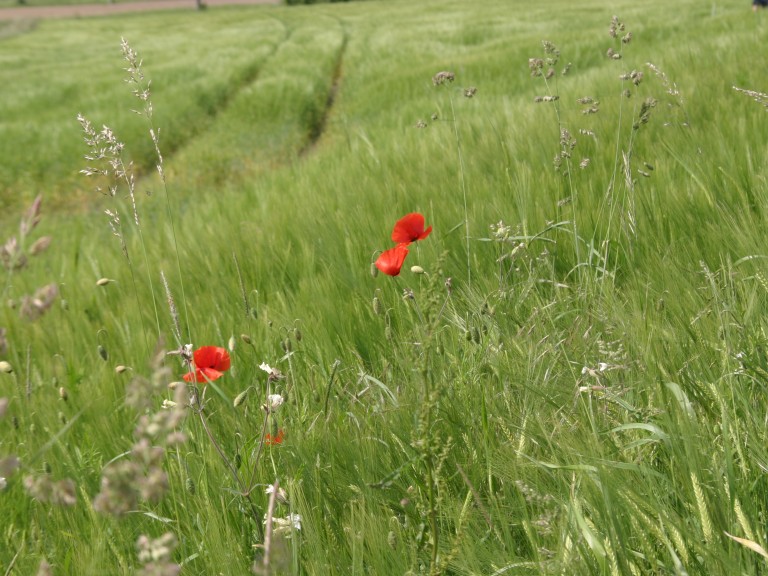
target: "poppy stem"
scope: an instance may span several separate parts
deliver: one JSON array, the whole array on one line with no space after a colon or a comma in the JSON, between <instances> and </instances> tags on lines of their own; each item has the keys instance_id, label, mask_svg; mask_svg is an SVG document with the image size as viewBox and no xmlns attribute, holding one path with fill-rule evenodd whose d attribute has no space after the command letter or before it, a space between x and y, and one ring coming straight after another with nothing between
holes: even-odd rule
<instances>
[{"instance_id":1,"label":"poppy stem","mask_svg":"<svg viewBox=\"0 0 768 576\"><path fill-rule=\"evenodd\" d=\"M253 464L251 477L248 485L247 492L243 495L248 496L255 486L255 482L256 480L258 463L260 459L264 444L264 440L268 423L269 415L268 410L265 414L264 420L260 436L261 440L260 440Z\"/></svg>"},{"instance_id":2,"label":"poppy stem","mask_svg":"<svg viewBox=\"0 0 768 576\"><path fill-rule=\"evenodd\" d=\"M328 381L325 398L324 405L324 413L327 420L328 414L328 410L329 400L333 382L338 368L342 362L336 358L332 366L332 371Z\"/></svg>"},{"instance_id":3,"label":"poppy stem","mask_svg":"<svg viewBox=\"0 0 768 576\"><path fill-rule=\"evenodd\" d=\"M260 539L263 539L263 532L258 513L254 504L250 497L250 491L245 491L242 479L237 470L228 458L214 436L208 425L207 420L202 407L197 410L202 425L209 439L228 469L229 469L240 490L241 494L247 502L253 519L256 525L258 533Z\"/></svg>"},{"instance_id":4,"label":"poppy stem","mask_svg":"<svg viewBox=\"0 0 768 576\"><path fill-rule=\"evenodd\" d=\"M465 172L464 159L462 150L461 141L454 104L453 96L451 94L450 99L452 118L452 123L456 140L456 146L458 162L459 178L463 199L465 231L465 236L467 256L467 276L468 288L472 286L471 267L470 230L469 225L467 195L467 185Z\"/></svg>"}]
</instances>

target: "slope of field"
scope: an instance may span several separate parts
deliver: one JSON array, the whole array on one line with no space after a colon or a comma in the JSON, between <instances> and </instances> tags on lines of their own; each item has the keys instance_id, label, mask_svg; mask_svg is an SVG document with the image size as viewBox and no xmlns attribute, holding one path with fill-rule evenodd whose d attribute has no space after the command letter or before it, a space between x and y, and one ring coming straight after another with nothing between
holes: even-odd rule
<instances>
[{"instance_id":1,"label":"slope of field","mask_svg":"<svg viewBox=\"0 0 768 576\"><path fill-rule=\"evenodd\" d=\"M400 0L301 7L220 8L200 13L159 13L21 24L0 39L0 226L4 269L0 334L0 572L27 575L49 562L54 574L181 574L760 574L765 572L767 327L765 65L755 56L768 24L741 2L565 2ZM391 247L394 222L410 212L422 212L433 231L412 244L399 276L377 274L372 262ZM232 362L211 361L223 376L196 389L173 386L190 368L171 352L188 343L229 348ZM144 77L126 85L121 36L137 51ZM90 153L76 116L89 118L97 141ZM105 157L115 161L100 178L78 174L86 165L103 170ZM277 501L265 489L277 481L287 492ZM19 223L38 193L43 203ZM173 533L149 551L147 540Z\"/></svg>"}]
</instances>

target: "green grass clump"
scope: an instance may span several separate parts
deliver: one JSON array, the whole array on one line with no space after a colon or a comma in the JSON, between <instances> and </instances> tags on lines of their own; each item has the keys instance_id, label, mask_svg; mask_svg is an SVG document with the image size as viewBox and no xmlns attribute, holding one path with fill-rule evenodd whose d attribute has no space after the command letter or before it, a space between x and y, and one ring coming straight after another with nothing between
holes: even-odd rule
<instances>
[{"instance_id":1,"label":"green grass clump","mask_svg":"<svg viewBox=\"0 0 768 576\"><path fill-rule=\"evenodd\" d=\"M158 573L241 574L762 574L765 561L766 374L766 166L762 105L732 86L765 92L753 51L766 30L762 16L737 3L637 3L529 6L526 2L443 2L368 2L293 8L229 9L44 23L0 41L0 78L7 89L0 105L0 192L4 278L0 322L0 513L0 566L8 573L34 573L44 560L59 574L150 573L150 547ZM137 179L115 178L115 167L93 180L78 174L87 152L75 114L115 130L112 151ZM433 233L412 245L399 277L376 274L372 263L390 247L393 223L411 211L423 213ZM221 378L195 389L178 383L189 369L185 345L226 347L232 362ZM138 51L146 78L125 87L120 36ZM152 78L149 101L130 95ZM265 492L277 480L280 500Z\"/></svg>"}]
</instances>

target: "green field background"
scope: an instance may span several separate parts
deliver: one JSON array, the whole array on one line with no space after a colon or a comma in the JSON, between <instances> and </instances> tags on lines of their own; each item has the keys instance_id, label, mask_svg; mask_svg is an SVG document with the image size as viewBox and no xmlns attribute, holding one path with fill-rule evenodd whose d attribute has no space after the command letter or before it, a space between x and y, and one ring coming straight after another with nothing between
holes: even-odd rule
<instances>
[{"instance_id":1,"label":"green field background","mask_svg":"<svg viewBox=\"0 0 768 576\"><path fill-rule=\"evenodd\" d=\"M77 19L0 22L0 243L15 237L26 251L41 235L53 238L47 250L4 272L0 325L0 397L9 401L0 421L0 459L15 454L21 463L0 491L0 572L33 575L44 559L56 574L142 574L136 539L172 531L179 540L172 557L184 574L264 574L262 520L270 501L263 488L277 480L288 492L279 514L300 513L302 529L276 541L270 552L274 574L763 574L766 568L768 498L766 281L766 61L761 56L768 20L744 1L695 2L395 0L293 7L235 7ZM150 362L157 349L172 350L185 343L231 347L232 369L207 389L206 426L193 406L180 425L188 440L164 453L168 492L116 518L93 508L105 474L130 456L139 417L158 413L185 369L174 355L165 357L166 372ZM115 131L136 180L134 205L124 184L108 195L108 182L79 173L90 164L77 114ZM399 277L370 273L398 218L421 211L434 232L413 246ZM126 81L120 38L138 52L151 90L152 121ZM62 507L24 487L33 478L74 481L76 503ZM282 445L262 446L266 393L281 393L286 402L270 423L286 432ZM161 384L141 410L126 405L126 389L152 377ZM53 284L58 294L37 318L24 313L25 297ZM551 78L532 77L528 59L545 58L544 39L559 50ZM216 446L255 483L250 509ZM40 223L24 238L18 222L41 194ZM177 342L162 276L178 308L182 332ZM151 130L158 134L165 182L160 181ZM104 210L120 215L124 250ZM262 361L286 376L268 385ZM626 25L616 40L608 34L613 15ZM453 83L432 83L441 70L455 74Z\"/></svg>"}]
</instances>

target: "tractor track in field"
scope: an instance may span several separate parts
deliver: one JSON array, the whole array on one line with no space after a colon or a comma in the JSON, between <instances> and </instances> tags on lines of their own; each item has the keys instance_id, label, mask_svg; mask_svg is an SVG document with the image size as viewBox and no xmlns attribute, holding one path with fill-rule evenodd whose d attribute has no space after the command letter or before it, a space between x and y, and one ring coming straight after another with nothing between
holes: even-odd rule
<instances>
[{"instance_id":1,"label":"tractor track in field","mask_svg":"<svg viewBox=\"0 0 768 576\"><path fill-rule=\"evenodd\" d=\"M338 50L335 64L323 109L317 121L313 125L309 127L309 133L306 141L299 151L299 157L304 157L315 149L319 141L325 132L328 120L331 115L340 86L342 79L343 62L347 47L348 39L348 34L342 25L342 42Z\"/></svg>"},{"instance_id":2,"label":"tractor track in field","mask_svg":"<svg viewBox=\"0 0 768 576\"><path fill-rule=\"evenodd\" d=\"M163 10L194 10L197 6L195 0L144 0L144 1L96 4L82 4L47 6L21 6L9 8L0 8L0 20L30 20L56 18L77 18L106 16L124 13L136 13ZM207 7L211 7L231 5L275 5L282 4L281 0L203 0L203 4Z\"/></svg>"}]
</instances>

